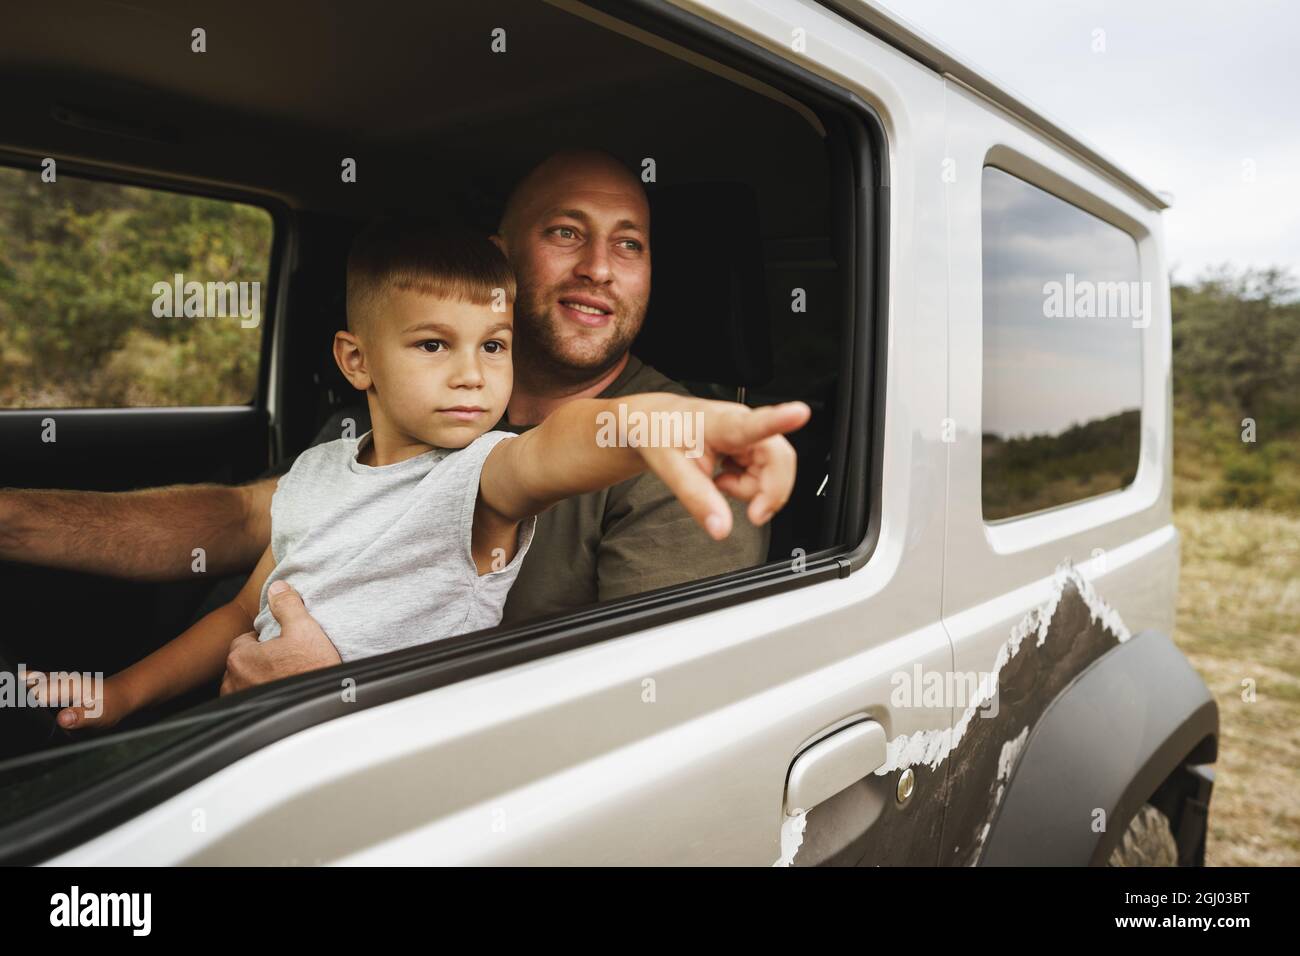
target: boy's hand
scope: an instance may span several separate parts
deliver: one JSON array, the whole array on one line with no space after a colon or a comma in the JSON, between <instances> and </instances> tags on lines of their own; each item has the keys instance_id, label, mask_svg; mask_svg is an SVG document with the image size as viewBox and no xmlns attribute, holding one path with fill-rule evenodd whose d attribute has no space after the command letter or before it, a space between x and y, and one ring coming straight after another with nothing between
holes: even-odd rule
<instances>
[{"instance_id":1,"label":"boy's hand","mask_svg":"<svg viewBox=\"0 0 1300 956\"><path fill-rule=\"evenodd\" d=\"M47 675L29 671L27 678L29 687L35 686L37 702L42 706L62 706L55 718L61 728L72 731L109 729L136 709L130 702L128 693L116 677L107 678L99 685L83 686L80 681L61 687L52 687Z\"/></svg>"},{"instance_id":2,"label":"boy's hand","mask_svg":"<svg viewBox=\"0 0 1300 956\"><path fill-rule=\"evenodd\" d=\"M812 413L803 401L753 408L736 403L657 395L643 400L629 399L630 409L648 412L677 412L690 417L690 428L682 430L693 440L675 447L638 447L648 467L664 481L700 525L717 541L729 536L733 515L722 494L750 502L746 513L753 524L762 525L784 506L793 488L797 466L795 450L783 436L804 426Z\"/></svg>"}]
</instances>

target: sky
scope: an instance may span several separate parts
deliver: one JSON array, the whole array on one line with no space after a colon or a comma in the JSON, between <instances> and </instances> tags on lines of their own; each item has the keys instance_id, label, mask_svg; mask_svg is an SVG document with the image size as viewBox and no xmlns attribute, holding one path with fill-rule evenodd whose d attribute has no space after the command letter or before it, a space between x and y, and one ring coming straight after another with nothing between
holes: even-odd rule
<instances>
[{"instance_id":1,"label":"sky","mask_svg":"<svg viewBox=\"0 0 1300 956\"><path fill-rule=\"evenodd\" d=\"M881 0L888 8L1082 138L1150 188L1173 194L1173 207L1164 213L1168 258L1176 281L1190 281L1214 265L1288 268L1300 286L1300 3L1295 0L1234 0L1230 3L1156 0ZM1104 50L1094 52L1096 30L1103 30Z\"/></svg>"}]
</instances>

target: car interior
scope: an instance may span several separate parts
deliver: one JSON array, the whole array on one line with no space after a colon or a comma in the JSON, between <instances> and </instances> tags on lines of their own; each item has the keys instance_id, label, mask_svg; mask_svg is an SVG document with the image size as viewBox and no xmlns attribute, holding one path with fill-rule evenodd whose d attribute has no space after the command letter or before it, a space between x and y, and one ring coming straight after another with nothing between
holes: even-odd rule
<instances>
[{"instance_id":1,"label":"car interior","mask_svg":"<svg viewBox=\"0 0 1300 956\"><path fill-rule=\"evenodd\" d=\"M849 133L841 121L759 80L592 7L562 2L227 4L191 11L166 0L138 0L129 6L73 0L10 11L0 41L0 82L9 91L0 128L0 164L37 174L42 157L57 157L61 174L230 198L266 207L276 223L258 393L250 406L57 411L60 441L53 448L24 438L49 409L0 409L0 487L118 490L182 483L249 481L302 451L330 419L358 401L335 367L328 345L344 322L344 266L351 238L373 216L417 214L490 234L512 185L534 164L561 148L602 148L641 174L652 204L653 289L647 320L632 353L699 395L760 405L800 398L814 410L810 424L791 436L799 461L795 494L773 523L769 562L843 545L841 459L847 432L846 325L851 322ZM12 625L0 641L0 656L33 668L115 672L181 632L205 602L214 581L134 582L11 563L0 565L0 594ZM0 758L64 743L48 718L22 715L29 729L0 735ZM216 695L210 687L142 718L150 722ZM355 159L356 182L343 182L341 163ZM194 27L205 30L206 51L192 50Z\"/></svg>"}]
</instances>

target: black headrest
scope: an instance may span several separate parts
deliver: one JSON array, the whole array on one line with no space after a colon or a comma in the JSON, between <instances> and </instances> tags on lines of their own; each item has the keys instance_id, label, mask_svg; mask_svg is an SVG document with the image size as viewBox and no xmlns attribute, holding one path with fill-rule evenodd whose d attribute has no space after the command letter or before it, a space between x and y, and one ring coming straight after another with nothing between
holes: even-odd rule
<instances>
[{"instance_id":1,"label":"black headrest","mask_svg":"<svg viewBox=\"0 0 1300 956\"><path fill-rule=\"evenodd\" d=\"M302 316L302 331L310 335L312 353L316 358L316 363L321 369L332 368L337 372L332 353L332 344L335 332L346 328L346 264L336 258L298 266L291 274L289 282L289 306L295 316Z\"/></svg>"},{"instance_id":2,"label":"black headrest","mask_svg":"<svg viewBox=\"0 0 1300 956\"><path fill-rule=\"evenodd\" d=\"M641 359L673 379L738 387L763 385L772 379L772 344L764 277L763 252L757 200L753 189L741 183L702 183L658 186L651 193L652 288L646 323L631 351Z\"/></svg>"}]
</instances>

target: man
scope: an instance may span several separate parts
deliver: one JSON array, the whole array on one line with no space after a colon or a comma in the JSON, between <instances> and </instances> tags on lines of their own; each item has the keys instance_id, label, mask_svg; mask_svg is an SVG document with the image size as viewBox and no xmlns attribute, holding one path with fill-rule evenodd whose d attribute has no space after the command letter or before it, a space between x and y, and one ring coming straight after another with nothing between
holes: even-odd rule
<instances>
[{"instance_id":1,"label":"man","mask_svg":"<svg viewBox=\"0 0 1300 956\"><path fill-rule=\"evenodd\" d=\"M552 410L574 399L662 391L686 395L686 389L638 361L629 350L645 318L651 288L650 209L640 181L611 157L594 151L553 155L528 174L511 195L494 241L508 256L517 278L515 388L501 427L520 432L541 422ZM250 571L269 541L273 478L240 487L192 485L124 493L48 492L0 492L0 558L141 580L171 580L189 577L192 548L205 547L209 572L231 574ZM645 474L604 491L564 501L539 517L535 539L504 610L506 623L755 565L766 559L767 531L743 519L743 504L733 501L732 535L708 548L693 547L703 533L658 477ZM282 637L260 644L252 634L241 635L231 646L222 693L338 663L339 655L291 588L269 599ZM318 441L340 437L324 432Z\"/></svg>"}]
</instances>

